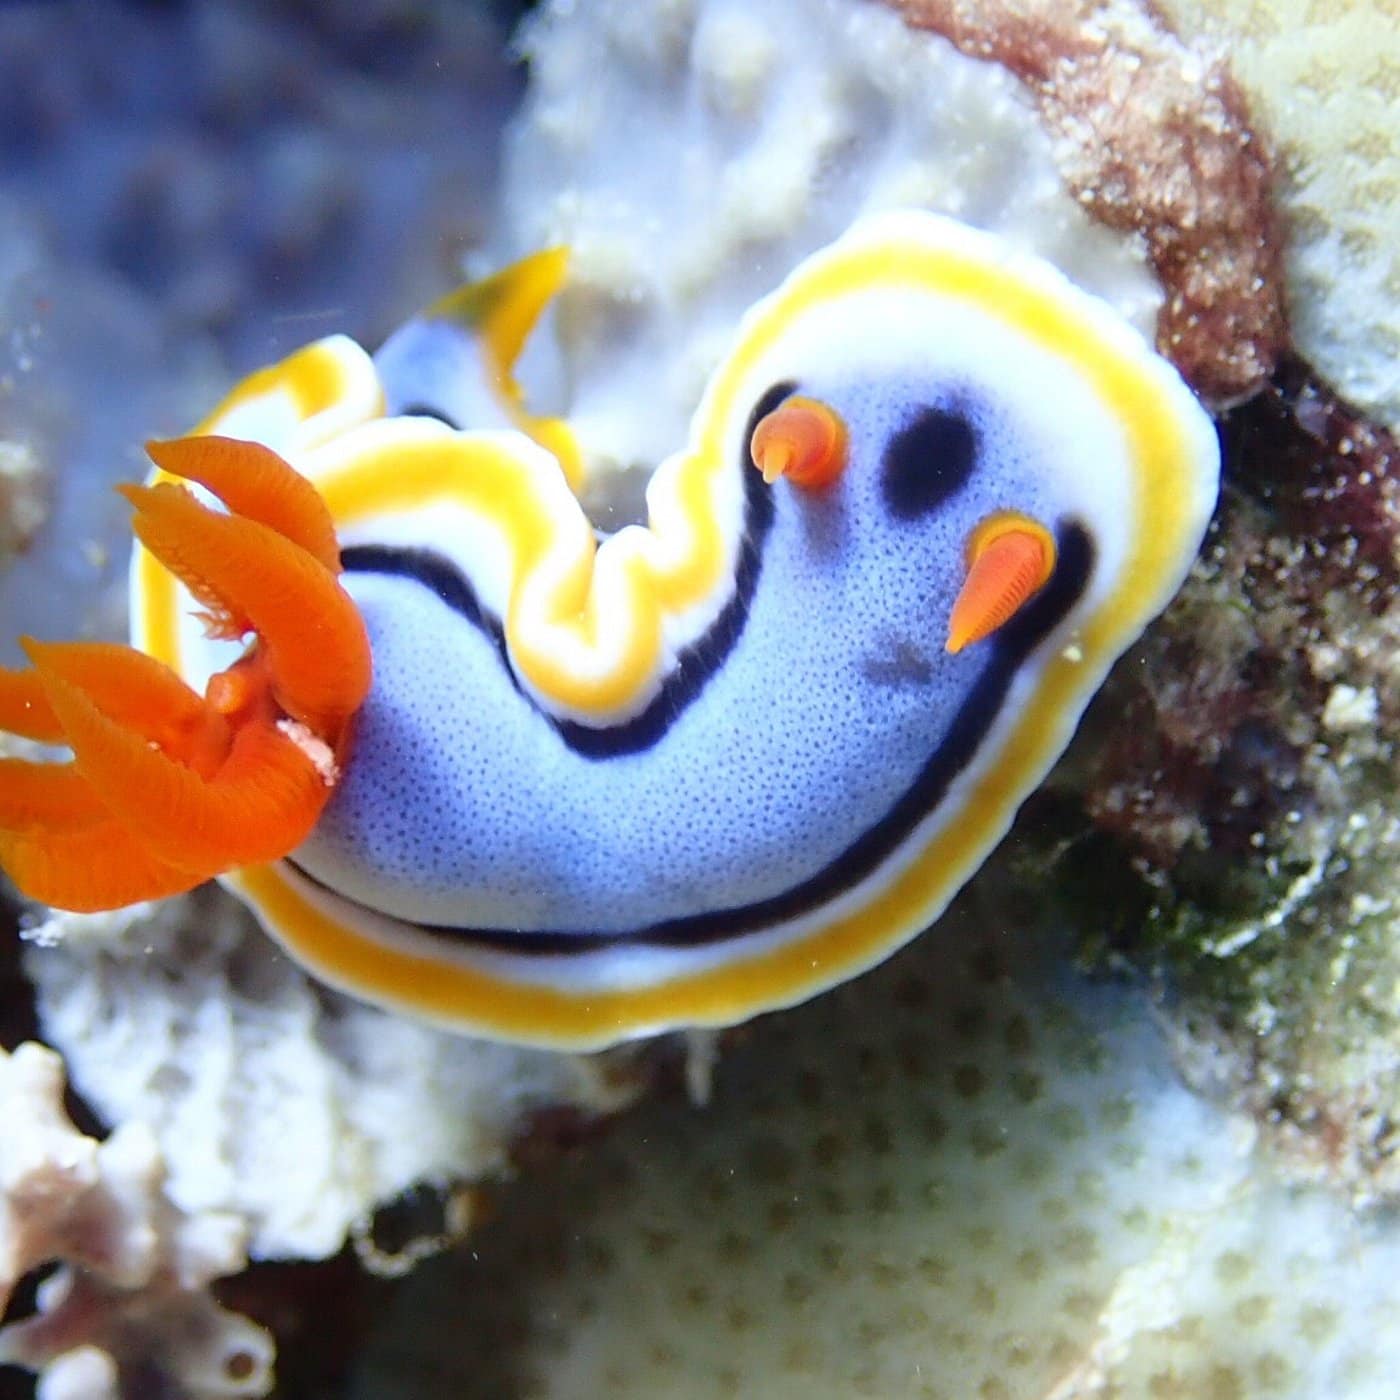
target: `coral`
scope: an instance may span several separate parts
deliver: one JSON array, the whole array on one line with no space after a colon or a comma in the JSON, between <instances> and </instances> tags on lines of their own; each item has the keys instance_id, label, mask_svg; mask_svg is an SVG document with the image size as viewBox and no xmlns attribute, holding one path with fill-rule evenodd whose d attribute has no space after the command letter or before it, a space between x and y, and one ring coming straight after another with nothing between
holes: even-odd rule
<instances>
[{"instance_id":1,"label":"coral","mask_svg":"<svg viewBox=\"0 0 1400 1400\"><path fill-rule=\"evenodd\" d=\"M1085 956L1137 966L1171 989L1165 1012L1195 1083L1248 1108L1302 1176L1325 1176L1360 1198L1400 1199L1392 1123L1400 1117L1400 1016L1393 998L1400 930L1400 822L1394 810L1400 775L1400 559L1395 549L1394 441L1356 418L1300 367L1290 363L1267 393L1226 421L1224 431L1234 479L1214 538L1178 601L1106 688L1036 820L1023 821L1014 887L1034 889L1042 916L1090 929Z\"/></svg>"},{"instance_id":2,"label":"coral","mask_svg":"<svg viewBox=\"0 0 1400 1400\"><path fill-rule=\"evenodd\" d=\"M1200 393L1219 402L1241 399L1261 388L1286 340L1279 265L1281 243L1273 212L1270 162L1226 62L1183 45L1139 0L998 0L889 0L910 22L947 36L964 52L1003 64L1029 86L1053 139L1057 162L1069 186L1097 219L1116 229L1139 233L1168 294L1157 329L1158 345Z\"/></svg>"},{"instance_id":3,"label":"coral","mask_svg":"<svg viewBox=\"0 0 1400 1400\"><path fill-rule=\"evenodd\" d=\"M188 1212L227 1211L247 1223L253 1257L323 1257L338 1251L350 1231L364 1232L375 1206L422 1182L450 1184L495 1176L508 1169L508 1150L542 1112L568 1108L587 1118L617 1111L639 1093L645 1081L631 1053L589 1058L546 1054L470 1040L400 1020L314 985L221 892L211 889L198 896L103 916L53 916L30 931L25 967L35 986L45 1036L65 1052L76 1087L108 1123L148 1122L165 1155L171 1199Z\"/></svg>"},{"instance_id":4,"label":"coral","mask_svg":"<svg viewBox=\"0 0 1400 1400\"><path fill-rule=\"evenodd\" d=\"M135 472L135 445L153 429L173 427L218 385L215 356L198 336L164 332L150 303L107 276L65 263L51 229L5 185L0 187L0 409L0 615L0 665L21 660L13 636L20 630L46 635L117 633L121 624L125 557L116 547L124 511L108 485ZM0 16L0 54L4 51L5 13Z\"/></svg>"},{"instance_id":5,"label":"coral","mask_svg":"<svg viewBox=\"0 0 1400 1400\"><path fill-rule=\"evenodd\" d=\"M1294 343L1340 394L1394 430L1400 428L1400 146L1394 113L1400 92L1400 16L1386 0L1163 0L1163 8L1183 33L1203 38L1223 51L1278 148L1280 175L1277 198L1286 228L1285 261Z\"/></svg>"},{"instance_id":6,"label":"coral","mask_svg":"<svg viewBox=\"0 0 1400 1400\"><path fill-rule=\"evenodd\" d=\"M373 343L409 310L441 293L463 245L477 235L492 177L496 137L512 87L495 21L478 7L428 0L345 9L206 0L184 8L115 11L94 27L75 5L0 5L0 439L39 466L50 513L27 551L0 575L0 665L19 662L14 635L117 637L125 625L126 514L109 486L146 470L140 442L185 431L220 397L234 371L247 371L323 332L344 328Z\"/></svg>"},{"instance_id":7,"label":"coral","mask_svg":"<svg viewBox=\"0 0 1400 1400\"><path fill-rule=\"evenodd\" d=\"M570 247L569 280L557 304L558 363L528 350L520 372L539 410L562 410L575 428L594 474L590 509L606 526L631 516L644 476L681 441L703 384L747 306L772 289L800 258L831 241L862 213L889 207L927 207L1005 235L1102 296L1150 336L1162 299L1138 238L1097 225L1064 186L1043 126L1019 82L999 67L965 58L943 39L908 29L894 12L862 0L785 0L756 9L740 0L601 2L582 6L560 3L539 7L518 40L531 62L531 83L507 139L496 263L558 242ZM646 385L646 411L638 412L637 385Z\"/></svg>"},{"instance_id":8,"label":"coral","mask_svg":"<svg viewBox=\"0 0 1400 1400\"><path fill-rule=\"evenodd\" d=\"M206 1290L213 1281L245 1266L245 1228L233 1216L209 1212L187 1214L169 1202L161 1153L151 1133L138 1123L126 1123L101 1143L75 1130L63 1110L63 1063L51 1050L28 1042L9 1055L0 1050L0 1118L7 1126L0 1144L0 1315L4 1315L19 1279L43 1265L58 1262L61 1266L38 1286L38 1312L0 1328L0 1362L43 1372L42 1394L50 1400L151 1394L155 1386L191 1399L266 1395L272 1385L272 1339L255 1324L222 1309Z\"/></svg>"},{"instance_id":9,"label":"coral","mask_svg":"<svg viewBox=\"0 0 1400 1400\"><path fill-rule=\"evenodd\" d=\"M21 441L0 441L0 562L26 548L43 522L47 514L43 475L37 458L29 444Z\"/></svg>"},{"instance_id":10,"label":"coral","mask_svg":"<svg viewBox=\"0 0 1400 1400\"><path fill-rule=\"evenodd\" d=\"M965 899L959 912L870 976L803 1007L757 1021L727 1047L710 1109L654 1100L582 1154L533 1172L463 1254L434 1261L407 1283L367 1347L352 1397L505 1396L843 1397L876 1396L1062 1400L1115 1396L1333 1396L1381 1400L1400 1354L1390 1317L1400 1242L1322 1191L1290 1192L1256 1158L1249 1120L1213 1108L1184 1088L1137 992L1088 985L1062 970L1062 945L1003 929L998 908Z\"/></svg>"}]
</instances>

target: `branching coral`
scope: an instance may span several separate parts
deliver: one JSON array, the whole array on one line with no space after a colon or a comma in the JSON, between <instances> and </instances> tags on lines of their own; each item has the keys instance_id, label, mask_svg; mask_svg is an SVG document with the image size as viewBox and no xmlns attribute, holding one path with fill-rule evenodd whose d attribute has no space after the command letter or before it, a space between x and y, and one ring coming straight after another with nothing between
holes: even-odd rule
<instances>
[{"instance_id":1,"label":"branching coral","mask_svg":"<svg viewBox=\"0 0 1400 1400\"><path fill-rule=\"evenodd\" d=\"M211 1212L191 1216L171 1204L164 1191L164 1163L153 1135L140 1124L125 1124L102 1143L79 1132L65 1114L63 1061L47 1048L28 1042L9 1055L0 1050L0 1119L7 1127L0 1141L0 1315L8 1307L19 1280L47 1264L60 1266L38 1286L38 1312L0 1328L0 1362L42 1372L44 1397L88 1400L160 1392L198 1399L265 1395L272 1383L273 1340L260 1327L221 1308L207 1290L211 1282L246 1265L245 1226L233 1216Z\"/></svg>"}]
</instances>

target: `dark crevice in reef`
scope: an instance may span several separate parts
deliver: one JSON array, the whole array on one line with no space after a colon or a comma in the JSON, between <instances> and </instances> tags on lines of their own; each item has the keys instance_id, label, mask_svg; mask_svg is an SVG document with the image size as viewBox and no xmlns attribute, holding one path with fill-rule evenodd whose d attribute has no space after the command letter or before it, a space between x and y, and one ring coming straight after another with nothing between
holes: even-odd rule
<instances>
[{"instance_id":1,"label":"dark crevice in reef","mask_svg":"<svg viewBox=\"0 0 1400 1400\"><path fill-rule=\"evenodd\" d=\"M211 1291L222 1306L250 1318L272 1331L277 1340L277 1395L317 1400L346 1395L351 1383L355 1362L368 1330L388 1305L392 1282L370 1275L362 1268L353 1249L347 1246L329 1260L314 1262L256 1262L240 1274L216 1281Z\"/></svg>"},{"instance_id":2,"label":"dark crevice in reef","mask_svg":"<svg viewBox=\"0 0 1400 1400\"><path fill-rule=\"evenodd\" d=\"M1351 576L1337 581L1353 582L1358 568L1375 571L1374 608L1382 608L1400 582L1395 541L1400 537L1400 447L1394 436L1345 403L1300 359L1295 356L1284 359L1262 394L1226 416L1223 423L1226 476L1254 492L1275 511L1284 534L1310 541L1313 561L1329 580L1342 570Z\"/></svg>"},{"instance_id":3,"label":"dark crevice in reef","mask_svg":"<svg viewBox=\"0 0 1400 1400\"><path fill-rule=\"evenodd\" d=\"M38 1038L38 1026L32 991L21 970L20 914L17 905L0 895L0 1046L9 1051L23 1041Z\"/></svg>"}]
</instances>

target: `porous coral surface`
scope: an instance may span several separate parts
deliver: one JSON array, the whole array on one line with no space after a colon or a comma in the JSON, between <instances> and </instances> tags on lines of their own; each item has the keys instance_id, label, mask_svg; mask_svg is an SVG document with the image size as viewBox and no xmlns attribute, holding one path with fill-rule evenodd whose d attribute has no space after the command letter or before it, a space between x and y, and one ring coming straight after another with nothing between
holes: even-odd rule
<instances>
[{"instance_id":1,"label":"porous coral surface","mask_svg":"<svg viewBox=\"0 0 1400 1400\"><path fill-rule=\"evenodd\" d=\"M707 1110L674 1100L642 1108L573 1160L534 1174L458 1256L438 1260L409 1283L368 1348L354 1396L513 1397L924 1397L942 1400L1097 1400L1168 1396L1382 1400L1398 1360L1394 1275L1400 1240L1322 1191L1290 1190L1257 1159L1250 1120L1214 1109L1184 1088L1138 994L1089 985L1063 970L1061 949L1001 928L998 911L964 899L959 912L875 973L807 1006L757 1022L725 1052Z\"/></svg>"}]
</instances>

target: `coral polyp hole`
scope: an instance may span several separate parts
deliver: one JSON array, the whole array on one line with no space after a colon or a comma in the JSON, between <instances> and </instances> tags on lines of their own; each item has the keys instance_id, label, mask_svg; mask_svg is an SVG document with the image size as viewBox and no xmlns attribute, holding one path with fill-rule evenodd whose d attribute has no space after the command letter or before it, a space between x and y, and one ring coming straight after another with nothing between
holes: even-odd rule
<instances>
[{"instance_id":1,"label":"coral polyp hole","mask_svg":"<svg viewBox=\"0 0 1400 1400\"><path fill-rule=\"evenodd\" d=\"M259 1359L246 1350L237 1350L226 1356L223 1363L223 1373L230 1382L244 1382L250 1380L257 1372L259 1365Z\"/></svg>"}]
</instances>

